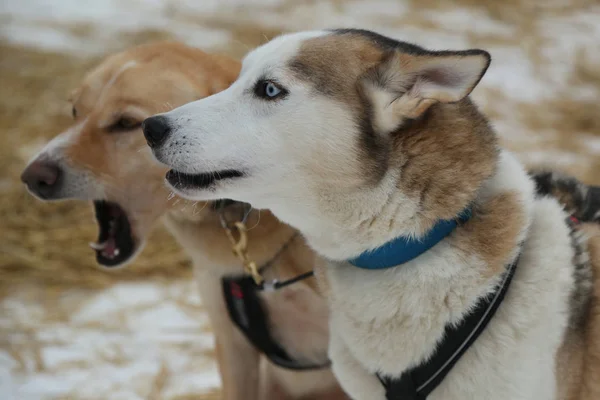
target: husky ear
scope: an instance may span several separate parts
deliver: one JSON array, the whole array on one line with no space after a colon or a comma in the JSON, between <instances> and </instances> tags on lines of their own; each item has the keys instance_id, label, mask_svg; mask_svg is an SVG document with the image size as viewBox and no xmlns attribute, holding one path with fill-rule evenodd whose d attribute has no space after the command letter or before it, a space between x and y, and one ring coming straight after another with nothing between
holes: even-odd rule
<instances>
[{"instance_id":1,"label":"husky ear","mask_svg":"<svg viewBox=\"0 0 600 400\"><path fill-rule=\"evenodd\" d=\"M363 82L366 95L370 98L373 109L374 127L378 132L387 133L395 129L406 119L418 118L432 105L438 102L450 103L459 101L469 95L485 73L491 61L490 54L482 50L468 50L453 52L448 51L434 52L426 52L417 55L403 53L396 51L391 53L377 66L364 77Z\"/></svg>"}]
</instances>

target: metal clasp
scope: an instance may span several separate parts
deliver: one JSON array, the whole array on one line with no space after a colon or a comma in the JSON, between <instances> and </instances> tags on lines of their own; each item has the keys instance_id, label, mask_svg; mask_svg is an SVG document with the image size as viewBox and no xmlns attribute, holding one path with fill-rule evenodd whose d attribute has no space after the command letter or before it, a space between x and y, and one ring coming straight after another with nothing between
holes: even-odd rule
<instances>
[{"instance_id":1,"label":"metal clasp","mask_svg":"<svg viewBox=\"0 0 600 400\"><path fill-rule=\"evenodd\" d=\"M232 252L241 262L244 268L252 277L256 285L261 285L264 281L255 262L250 260L247 253L248 241L247 228L245 222L249 213L249 210L245 212L241 220L232 224L238 234L239 238L240 239L236 240L233 230L227 222L223 214L223 210L221 210L220 216L221 220L221 224L226 234L232 245Z\"/></svg>"}]
</instances>

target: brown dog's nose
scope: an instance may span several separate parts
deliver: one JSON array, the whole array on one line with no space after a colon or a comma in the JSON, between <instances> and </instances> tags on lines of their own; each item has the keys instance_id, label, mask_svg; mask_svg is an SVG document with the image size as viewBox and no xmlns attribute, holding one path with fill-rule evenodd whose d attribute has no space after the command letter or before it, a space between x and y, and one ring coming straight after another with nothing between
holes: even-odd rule
<instances>
[{"instance_id":1,"label":"brown dog's nose","mask_svg":"<svg viewBox=\"0 0 600 400\"><path fill-rule=\"evenodd\" d=\"M167 119L161 115L157 116L150 117L144 120L142 124L142 128L145 137L149 146L153 148L161 144L168 136L170 129Z\"/></svg>"},{"instance_id":2,"label":"brown dog's nose","mask_svg":"<svg viewBox=\"0 0 600 400\"><path fill-rule=\"evenodd\" d=\"M48 161L34 161L24 170L21 176L22 182L26 184L29 190L34 194L43 199L51 199L57 190L61 171L57 165Z\"/></svg>"}]
</instances>

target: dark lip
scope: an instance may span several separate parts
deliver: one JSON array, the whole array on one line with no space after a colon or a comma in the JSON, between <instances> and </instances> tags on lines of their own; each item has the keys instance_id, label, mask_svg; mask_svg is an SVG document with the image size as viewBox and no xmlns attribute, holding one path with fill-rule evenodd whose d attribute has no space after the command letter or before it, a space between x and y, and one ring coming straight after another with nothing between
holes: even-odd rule
<instances>
[{"instance_id":1,"label":"dark lip","mask_svg":"<svg viewBox=\"0 0 600 400\"><path fill-rule=\"evenodd\" d=\"M99 228L98 243L103 243L109 238L110 226L112 220L116 225L114 236L115 243L119 250L119 254L113 258L108 258L103 255L101 251L96 250L96 259L99 264L108 267L114 267L124 263L133 256L136 246L128 216L124 209L116 203L102 200L98 200L93 202L96 220Z\"/></svg>"},{"instance_id":2,"label":"dark lip","mask_svg":"<svg viewBox=\"0 0 600 400\"><path fill-rule=\"evenodd\" d=\"M167 182L176 189L184 189L193 188L204 189L208 188L218 181L243 177L244 173L238 170L230 169L229 170L225 170L196 174L189 174L180 172L175 170L171 170L167 172L166 177Z\"/></svg>"}]
</instances>

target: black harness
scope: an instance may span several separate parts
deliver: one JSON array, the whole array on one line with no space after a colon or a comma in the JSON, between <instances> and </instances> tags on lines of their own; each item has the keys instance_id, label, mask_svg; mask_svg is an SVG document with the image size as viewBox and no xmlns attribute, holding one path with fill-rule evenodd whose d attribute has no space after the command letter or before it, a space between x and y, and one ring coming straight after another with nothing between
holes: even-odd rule
<instances>
[{"instance_id":1,"label":"black harness","mask_svg":"<svg viewBox=\"0 0 600 400\"><path fill-rule=\"evenodd\" d=\"M457 325L448 324L445 329L444 337L433 355L425 362L404 372L399 378L391 378L379 375L378 377L386 389L386 400L425 400L429 395L443 380L457 362L484 330L502 302L509 287L519 261L518 256L504 274L502 281L494 292L488 296L480 300L476 308Z\"/></svg>"},{"instance_id":2,"label":"black harness","mask_svg":"<svg viewBox=\"0 0 600 400\"><path fill-rule=\"evenodd\" d=\"M283 368L295 370L307 370L324 368L330 365L329 361L322 364L317 364L293 359L272 337L269 327L268 315L259 293L263 291L275 291L313 276L313 272L311 271L283 282L273 281L257 285L250 276L226 277L222 279L223 292L230 318L238 328L242 331L249 341L273 363Z\"/></svg>"}]
</instances>

